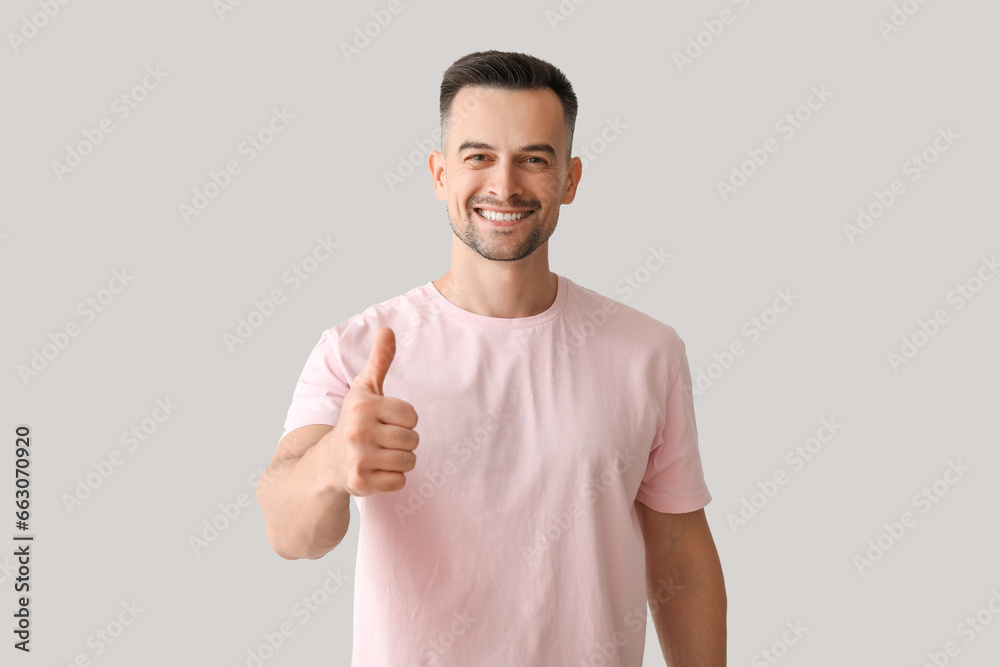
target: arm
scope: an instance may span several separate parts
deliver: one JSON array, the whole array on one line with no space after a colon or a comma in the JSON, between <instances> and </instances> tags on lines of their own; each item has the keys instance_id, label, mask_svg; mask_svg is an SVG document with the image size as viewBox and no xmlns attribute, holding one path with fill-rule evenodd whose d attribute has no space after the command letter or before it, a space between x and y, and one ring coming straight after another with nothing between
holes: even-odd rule
<instances>
[{"instance_id":1,"label":"arm","mask_svg":"<svg viewBox=\"0 0 1000 667\"><path fill-rule=\"evenodd\" d=\"M267 539L273 550L285 559L318 559L336 547L347 533L350 517L350 497L397 491L405 486L405 474L415 467L419 437L415 429L418 417L412 405L401 399L383 396L383 381L396 352L393 329L382 327L377 330L367 364L344 396L336 425L307 425L292 430L281 439L271 462L257 484L257 499L264 516Z\"/></svg>"},{"instance_id":2,"label":"arm","mask_svg":"<svg viewBox=\"0 0 1000 667\"><path fill-rule=\"evenodd\" d=\"M316 465L317 456L322 448L329 447L334 427L327 425L309 425L292 430L280 442L270 464L257 484L257 499L264 515L266 535L269 543L276 553L286 559L318 559L339 545L348 530L350 518L350 495L334 486L330 471Z\"/></svg>"},{"instance_id":3,"label":"arm","mask_svg":"<svg viewBox=\"0 0 1000 667\"><path fill-rule=\"evenodd\" d=\"M669 667L724 667L726 663L726 622L727 600L721 563L703 509L681 514L660 513L637 501L635 505L645 541L647 594L662 652Z\"/></svg>"}]
</instances>

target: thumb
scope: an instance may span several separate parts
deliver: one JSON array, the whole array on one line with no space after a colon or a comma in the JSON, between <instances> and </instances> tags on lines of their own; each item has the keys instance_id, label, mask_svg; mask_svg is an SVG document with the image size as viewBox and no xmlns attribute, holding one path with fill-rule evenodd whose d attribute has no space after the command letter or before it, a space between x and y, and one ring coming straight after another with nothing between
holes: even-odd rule
<instances>
[{"instance_id":1,"label":"thumb","mask_svg":"<svg viewBox=\"0 0 1000 667\"><path fill-rule=\"evenodd\" d=\"M369 357L365 366L354 382L362 384L371 391L379 395L383 395L383 383L395 354L395 338L394 331L388 327L380 327L375 333Z\"/></svg>"}]
</instances>

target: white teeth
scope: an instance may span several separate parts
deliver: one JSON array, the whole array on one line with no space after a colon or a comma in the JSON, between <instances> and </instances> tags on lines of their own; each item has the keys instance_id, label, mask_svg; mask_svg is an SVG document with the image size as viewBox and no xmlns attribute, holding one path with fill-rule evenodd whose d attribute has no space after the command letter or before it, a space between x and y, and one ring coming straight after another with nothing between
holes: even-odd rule
<instances>
[{"instance_id":1,"label":"white teeth","mask_svg":"<svg viewBox=\"0 0 1000 667\"><path fill-rule=\"evenodd\" d=\"M529 213L527 212L512 214L509 213L505 214L480 209L476 209L479 214L488 219L496 221L504 221L519 220Z\"/></svg>"}]
</instances>

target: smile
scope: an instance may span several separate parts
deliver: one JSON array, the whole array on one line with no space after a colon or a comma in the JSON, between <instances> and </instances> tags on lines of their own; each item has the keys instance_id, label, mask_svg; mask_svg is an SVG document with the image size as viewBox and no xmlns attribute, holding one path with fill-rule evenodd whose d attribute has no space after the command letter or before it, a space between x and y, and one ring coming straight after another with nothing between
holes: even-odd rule
<instances>
[{"instance_id":1,"label":"smile","mask_svg":"<svg viewBox=\"0 0 1000 667\"><path fill-rule=\"evenodd\" d=\"M474 210L480 218L492 223L508 223L512 224L534 213L534 210L525 211L514 213L504 213L476 208Z\"/></svg>"}]
</instances>

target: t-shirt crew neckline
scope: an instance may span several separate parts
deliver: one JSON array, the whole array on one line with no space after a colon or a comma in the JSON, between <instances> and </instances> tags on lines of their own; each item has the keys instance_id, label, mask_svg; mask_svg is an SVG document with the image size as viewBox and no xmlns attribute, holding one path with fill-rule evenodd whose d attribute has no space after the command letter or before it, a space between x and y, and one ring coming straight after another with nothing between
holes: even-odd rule
<instances>
[{"instance_id":1,"label":"t-shirt crew neckline","mask_svg":"<svg viewBox=\"0 0 1000 667\"><path fill-rule=\"evenodd\" d=\"M447 314L461 321L471 325L485 328L504 329L523 329L533 327L547 323L559 316L562 312L568 299L568 291L567 278L557 273L557 294L555 299L548 309L535 315L521 318L502 318L486 316L471 312L463 309L454 304L441 294L431 280L423 286L424 291L431 301Z\"/></svg>"}]
</instances>

